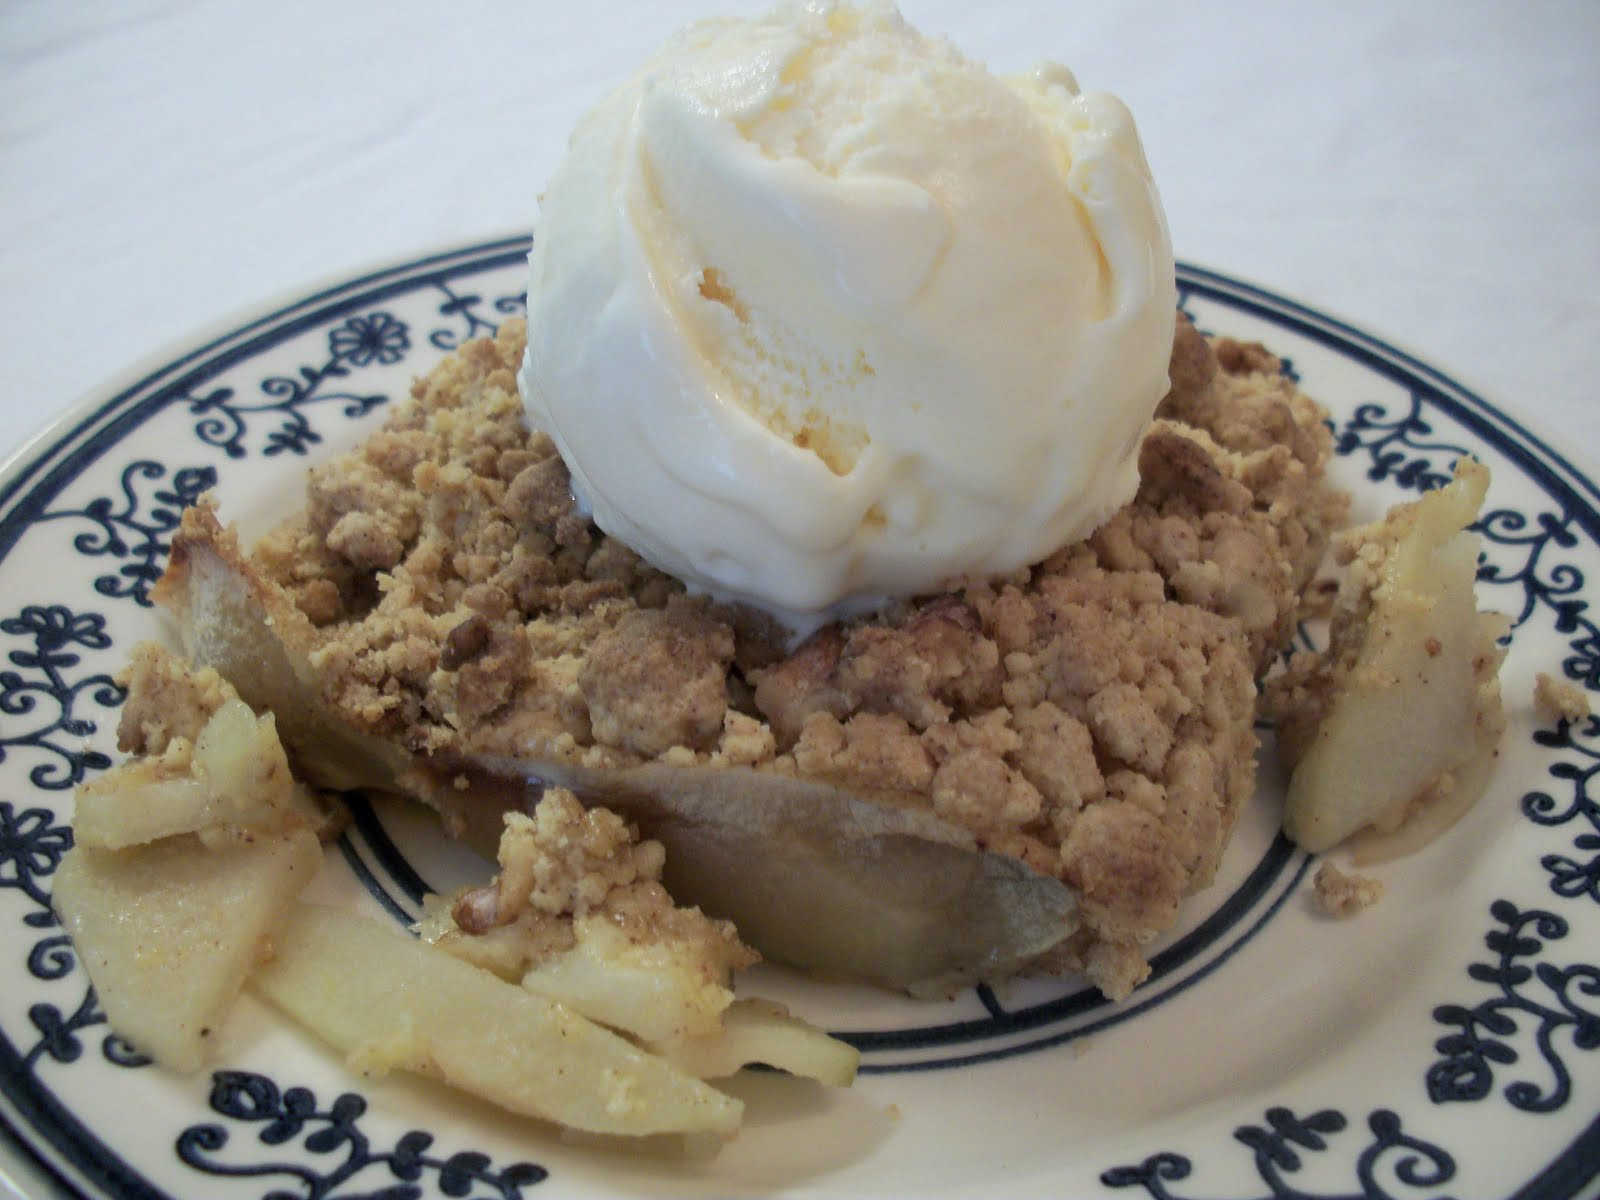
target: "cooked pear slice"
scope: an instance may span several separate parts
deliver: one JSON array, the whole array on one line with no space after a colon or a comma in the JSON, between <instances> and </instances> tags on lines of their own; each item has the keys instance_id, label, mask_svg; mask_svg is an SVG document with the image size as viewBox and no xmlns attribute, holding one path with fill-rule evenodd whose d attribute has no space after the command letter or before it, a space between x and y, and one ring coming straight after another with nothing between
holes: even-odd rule
<instances>
[{"instance_id":1,"label":"cooked pear slice","mask_svg":"<svg viewBox=\"0 0 1600 1200\"><path fill-rule=\"evenodd\" d=\"M53 878L53 903L93 983L113 1029L144 1053L176 1071L191 1072L205 1064L215 1035L260 954L264 939L278 916L313 877L322 859L319 838L307 830L208 849L194 836L175 837L115 852L79 845L65 856Z\"/></svg>"},{"instance_id":2,"label":"cooked pear slice","mask_svg":"<svg viewBox=\"0 0 1600 1200\"><path fill-rule=\"evenodd\" d=\"M651 1043L673 1037L712 1034L720 1029L723 1014L734 996L722 981L702 968L704 964L671 941L653 942L635 938L606 915L590 914L573 922L577 945L538 964L524 977L523 987L566 1004L603 1024Z\"/></svg>"},{"instance_id":3,"label":"cooked pear slice","mask_svg":"<svg viewBox=\"0 0 1600 1200\"><path fill-rule=\"evenodd\" d=\"M267 831L319 824L320 817L313 804L295 784L271 714L259 716L236 696L225 701L207 720L188 755L175 752L186 747L175 745L163 756L135 758L78 789L72 825L77 843L104 849L117 849L180 834L226 829Z\"/></svg>"},{"instance_id":4,"label":"cooked pear slice","mask_svg":"<svg viewBox=\"0 0 1600 1200\"><path fill-rule=\"evenodd\" d=\"M1307 850L1321 853L1363 830L1362 860L1370 862L1409 851L1448 828L1470 807L1486 786L1505 724L1497 673L1504 651L1497 643L1509 627L1503 617L1478 611L1473 590L1480 539L1468 529L1482 506L1489 480L1487 467L1462 459L1450 484L1394 509L1381 521L1343 534L1338 552L1349 568L1337 600L1327 652L1300 656L1272 687L1271 704L1280 726L1280 749L1292 769L1284 820L1285 832Z\"/></svg>"},{"instance_id":5,"label":"cooked pear slice","mask_svg":"<svg viewBox=\"0 0 1600 1200\"><path fill-rule=\"evenodd\" d=\"M76 793L72 825L76 844L110 851L145 844L165 837L194 832L218 821L214 794L204 781L186 772L176 775L161 760L141 759L129 761L118 770L85 783Z\"/></svg>"},{"instance_id":6,"label":"cooked pear slice","mask_svg":"<svg viewBox=\"0 0 1600 1200\"><path fill-rule=\"evenodd\" d=\"M620 968L595 951L612 940L605 938L558 953L522 976L526 988L567 1005L590 1019L629 1034L691 1076L704 1079L724 1078L757 1063L840 1088L853 1083L860 1056L855 1048L791 1014L779 1004L759 998L736 998L716 981L701 981L687 962L669 964L668 979L650 978L645 960L638 958ZM422 938L509 981L516 981L529 956L526 929L520 924L497 926L480 935L464 935L451 920L449 902L433 896L421 928ZM606 917L591 917L581 924L603 927ZM705 1031L694 1036L685 1031L691 1026ZM687 996L702 997L699 1005L689 1003ZM699 1019L685 1020L685 1013L694 1013Z\"/></svg>"},{"instance_id":7,"label":"cooked pear slice","mask_svg":"<svg viewBox=\"0 0 1600 1200\"><path fill-rule=\"evenodd\" d=\"M513 1111L590 1133L631 1136L676 1133L734 1134L741 1120L741 1104L565 1007L447 954L353 913L297 904L275 939L276 954L251 977L253 989L346 1055L354 1068L374 1075L396 1067L431 1076Z\"/></svg>"},{"instance_id":8,"label":"cooked pear slice","mask_svg":"<svg viewBox=\"0 0 1600 1200\"><path fill-rule=\"evenodd\" d=\"M737 999L723 1013L719 1031L701 1037L685 1037L651 1045L653 1050L695 1077L712 1079L730 1076L749 1065L762 1064L835 1087L849 1086L854 1080L859 1065L860 1051L790 1014L783 1006L763 999Z\"/></svg>"}]
</instances>

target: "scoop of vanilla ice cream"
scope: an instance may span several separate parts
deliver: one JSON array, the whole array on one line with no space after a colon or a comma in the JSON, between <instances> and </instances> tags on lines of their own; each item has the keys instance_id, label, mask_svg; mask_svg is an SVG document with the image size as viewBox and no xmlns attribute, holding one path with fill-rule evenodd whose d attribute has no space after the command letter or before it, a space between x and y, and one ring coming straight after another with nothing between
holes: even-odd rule
<instances>
[{"instance_id":1,"label":"scoop of vanilla ice cream","mask_svg":"<svg viewBox=\"0 0 1600 1200\"><path fill-rule=\"evenodd\" d=\"M692 587L766 608L798 632L887 598L929 592L956 575L1007 573L1087 535L1135 492L1138 441L1166 387L1176 301L1174 265L1162 210L1129 112L1112 96L1083 92L1060 66L1005 80L909 27L891 7L783 6L762 19L709 21L688 28L582 121L543 199L531 257L528 349L520 380L532 424L550 433L570 470L574 492L602 528Z\"/></svg>"}]
</instances>

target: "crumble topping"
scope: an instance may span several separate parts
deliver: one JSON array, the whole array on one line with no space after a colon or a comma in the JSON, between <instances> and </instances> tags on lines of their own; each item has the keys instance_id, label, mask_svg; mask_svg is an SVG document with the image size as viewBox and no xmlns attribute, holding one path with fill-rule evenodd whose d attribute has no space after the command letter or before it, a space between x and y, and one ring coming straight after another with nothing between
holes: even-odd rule
<instances>
[{"instance_id":1,"label":"crumble topping","mask_svg":"<svg viewBox=\"0 0 1600 1200\"><path fill-rule=\"evenodd\" d=\"M118 724L118 749L128 756L162 759L177 774L187 773L195 741L209 720L228 700L237 698L233 688L213 668L195 668L158 643L144 642L135 645L127 664L115 679L126 693Z\"/></svg>"},{"instance_id":2,"label":"crumble topping","mask_svg":"<svg viewBox=\"0 0 1600 1200\"><path fill-rule=\"evenodd\" d=\"M1088 540L1107 569L1158 571L1173 598L1237 620L1243 626L1258 674L1291 634L1307 587L1333 531L1344 522L1349 500L1344 494L1319 486L1332 443L1320 408L1283 374L1280 361L1260 346L1222 338L1212 344L1180 318L1170 371L1172 386L1140 451L1141 486L1137 497Z\"/></svg>"},{"instance_id":3,"label":"crumble topping","mask_svg":"<svg viewBox=\"0 0 1600 1200\"><path fill-rule=\"evenodd\" d=\"M514 812L506 814L499 856L502 870L493 887L466 894L456 906L457 925L469 932L480 932L495 925L508 924L529 910L551 915L582 916L604 904L613 893L639 882L658 883L665 856L659 842L636 843L634 833L618 815L602 808L584 809L570 792L553 788L543 797L532 815Z\"/></svg>"},{"instance_id":4,"label":"crumble topping","mask_svg":"<svg viewBox=\"0 0 1600 1200\"><path fill-rule=\"evenodd\" d=\"M615 625L601 632L587 653L577 679L595 740L649 758L680 745L697 751L716 743L723 729L728 709L727 676L735 648L732 630L699 608L674 604L665 609L628 611ZM663 712L662 695L674 696L674 703Z\"/></svg>"},{"instance_id":5,"label":"crumble topping","mask_svg":"<svg viewBox=\"0 0 1600 1200\"><path fill-rule=\"evenodd\" d=\"M547 436L527 431L513 376L523 348L521 324L509 321L494 340L473 341L413 387L413 398L361 447L312 471L306 509L259 543L252 564L265 583L282 587L308 621L308 656L326 703L349 725L422 754L532 760L605 771L650 763L712 769L735 765L925 805L985 848L1013 856L1079 891L1082 927L1045 967L1085 969L1109 995L1124 995L1147 971L1139 947L1170 924L1182 895L1208 883L1253 780L1255 679L1291 631L1302 594L1345 502L1320 482L1330 443L1320 409L1298 392L1263 349L1223 340L1214 346L1180 319L1168 395L1143 446L1139 495L1091 538L1007 578L955 580L948 591L825 628L793 650L768 616L689 594L576 512L564 466Z\"/></svg>"}]
</instances>

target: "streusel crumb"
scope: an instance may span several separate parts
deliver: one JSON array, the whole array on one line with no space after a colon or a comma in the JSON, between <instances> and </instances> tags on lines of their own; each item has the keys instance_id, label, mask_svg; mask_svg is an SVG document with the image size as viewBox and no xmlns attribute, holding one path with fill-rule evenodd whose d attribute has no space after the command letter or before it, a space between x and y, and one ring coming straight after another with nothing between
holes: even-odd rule
<instances>
[{"instance_id":1,"label":"streusel crumb","mask_svg":"<svg viewBox=\"0 0 1600 1200\"><path fill-rule=\"evenodd\" d=\"M1384 885L1379 879L1354 873L1346 873L1330 862L1325 861L1319 867L1314 879L1313 897L1318 910L1329 916L1340 918L1350 917L1377 903L1383 897Z\"/></svg>"},{"instance_id":2,"label":"streusel crumb","mask_svg":"<svg viewBox=\"0 0 1600 1200\"><path fill-rule=\"evenodd\" d=\"M180 754L184 768L194 740L215 712L236 694L215 669L193 667L156 642L142 642L133 647L127 666L117 675L117 682L127 693L118 724L118 749L130 756L158 758Z\"/></svg>"},{"instance_id":3,"label":"streusel crumb","mask_svg":"<svg viewBox=\"0 0 1600 1200\"><path fill-rule=\"evenodd\" d=\"M674 948L680 962L693 964L709 978L724 981L731 973L753 964L760 957L741 943L731 923L709 918L695 908L678 908L660 881L666 853L659 842L639 839L638 830L605 807L585 808L569 790L548 788L531 814L508 812L498 851L500 872L489 886L461 891L449 904L450 923L431 918L432 925L467 936L444 939L442 947L514 978L551 954L569 949L575 941L574 923L595 915L634 944Z\"/></svg>"},{"instance_id":4,"label":"streusel crumb","mask_svg":"<svg viewBox=\"0 0 1600 1200\"><path fill-rule=\"evenodd\" d=\"M1542 719L1553 722L1560 721L1575 723L1588 717L1591 712L1590 700L1586 690L1571 682L1557 679L1541 671L1536 677L1534 692L1534 709Z\"/></svg>"}]
</instances>

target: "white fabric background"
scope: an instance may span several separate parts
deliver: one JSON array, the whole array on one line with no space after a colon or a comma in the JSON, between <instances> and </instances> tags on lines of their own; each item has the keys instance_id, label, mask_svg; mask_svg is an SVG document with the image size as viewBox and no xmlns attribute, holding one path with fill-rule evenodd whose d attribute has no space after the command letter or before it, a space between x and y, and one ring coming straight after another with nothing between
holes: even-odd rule
<instances>
[{"instance_id":1,"label":"white fabric background","mask_svg":"<svg viewBox=\"0 0 1600 1200\"><path fill-rule=\"evenodd\" d=\"M575 119L672 29L695 15L760 7L760 0L379 2L140 0L3 0L0 28L0 455L97 386L200 329L315 282L435 246L525 229ZM1580 457L1594 456L1600 409L1588 399L1600 359L1600 5L1574 0L1534 3L1153 4L1089 0L904 0L907 16L1002 70L1022 69L1041 56L1066 61L1086 85L1120 93L1137 115L1181 257L1255 280L1386 336L1518 412Z\"/></svg>"}]
</instances>

